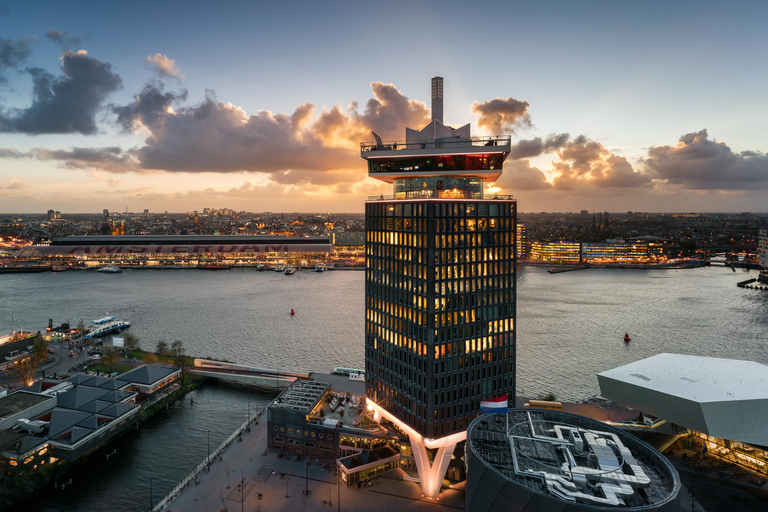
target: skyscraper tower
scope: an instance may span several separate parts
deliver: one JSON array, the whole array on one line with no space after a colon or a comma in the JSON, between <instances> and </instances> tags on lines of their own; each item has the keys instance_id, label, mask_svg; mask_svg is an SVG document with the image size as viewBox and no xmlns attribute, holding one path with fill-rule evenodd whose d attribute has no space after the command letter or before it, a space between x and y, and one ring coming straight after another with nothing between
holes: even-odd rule
<instances>
[{"instance_id":1,"label":"skyscraper tower","mask_svg":"<svg viewBox=\"0 0 768 512\"><path fill-rule=\"evenodd\" d=\"M466 427L480 412L480 401L509 394L513 401L515 393L516 225L516 202L508 196L484 196L484 182L495 182L510 151L510 136L471 137L469 124L455 129L442 123L442 78L432 79L433 114L431 123L419 131L406 128L406 142L384 143L375 133L376 144L361 144L361 156L367 160L369 176L393 185L394 196L371 197L366 203L366 334L365 344L366 394L376 421L388 420L409 437L424 493L429 496L437 495L455 447L466 438Z\"/></svg>"}]
</instances>

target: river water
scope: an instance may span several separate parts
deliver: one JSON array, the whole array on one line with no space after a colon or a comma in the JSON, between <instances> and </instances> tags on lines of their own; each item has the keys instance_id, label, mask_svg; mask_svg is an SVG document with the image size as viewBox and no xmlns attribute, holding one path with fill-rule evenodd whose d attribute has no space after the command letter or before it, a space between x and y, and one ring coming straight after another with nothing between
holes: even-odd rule
<instances>
[{"instance_id":1,"label":"river water","mask_svg":"<svg viewBox=\"0 0 768 512\"><path fill-rule=\"evenodd\" d=\"M108 314L131 320L131 332L140 338L143 348L152 349L158 340L183 340L188 354L228 359L239 363L277 369L327 372L336 366L364 368L364 273L359 271L299 272L292 276L246 269L211 272L192 270L131 270L118 274L78 272L0 275L0 333L10 331L12 311L15 329L43 330L49 317L57 324L76 317L88 321ZM755 277L757 273L718 267L678 270L625 270L593 269L550 275L542 267L520 267L518 278L517 336L518 352L518 391L532 397L551 391L561 400L578 400L598 393L596 373L662 352L745 359L768 363L768 292L736 288L736 282ZM214 447L245 420L247 401L264 404L268 400L249 387L215 383L194 392L194 407L186 398L118 442L118 455L106 462L92 461L77 475L72 490L30 503L29 510L62 511L111 509L117 511L135 510L149 504L150 478L155 499L164 494L205 458L208 431ZM621 340L627 331L633 340L627 345Z\"/></svg>"}]
</instances>

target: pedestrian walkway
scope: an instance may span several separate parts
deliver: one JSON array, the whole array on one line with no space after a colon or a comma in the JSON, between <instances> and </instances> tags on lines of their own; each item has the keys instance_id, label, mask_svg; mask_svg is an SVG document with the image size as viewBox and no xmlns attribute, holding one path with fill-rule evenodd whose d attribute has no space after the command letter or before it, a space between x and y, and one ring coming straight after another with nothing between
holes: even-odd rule
<instances>
[{"instance_id":1,"label":"pedestrian walkway","mask_svg":"<svg viewBox=\"0 0 768 512\"><path fill-rule=\"evenodd\" d=\"M297 510L315 511L356 510L391 512L395 509L399 512L450 510L464 510L464 497L463 484L443 492L437 499L429 500L423 497L419 484L403 480L404 473L401 469L372 480L370 486L360 488L338 485L333 469L292 457L278 458L277 451L267 450L267 421L264 413L258 425L253 425L251 431L242 433L242 441L234 441L212 464L209 472L203 471L196 483L192 483L163 510L175 512L219 511L226 508L231 511L246 510L293 512ZM244 490L238 487L244 479Z\"/></svg>"}]
</instances>

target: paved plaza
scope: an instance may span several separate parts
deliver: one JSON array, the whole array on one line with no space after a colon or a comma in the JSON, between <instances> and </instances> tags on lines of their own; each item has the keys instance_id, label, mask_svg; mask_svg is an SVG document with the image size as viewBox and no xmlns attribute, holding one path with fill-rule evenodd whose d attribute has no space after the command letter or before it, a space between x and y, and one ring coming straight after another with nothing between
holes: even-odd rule
<instances>
[{"instance_id":1,"label":"paved plaza","mask_svg":"<svg viewBox=\"0 0 768 512\"><path fill-rule=\"evenodd\" d=\"M262 414L259 424L243 434L242 441L234 441L210 467L210 472L202 472L197 483L192 483L163 510L175 512L218 512L226 508L231 512L242 511L331 511L335 510L403 512L418 511L464 510L464 483L443 491L437 499L430 500L423 498L418 484L404 479L405 472L397 470L372 480L370 486L360 488L338 485L333 467L326 468L313 461L307 466L306 460L297 461L295 456L279 458L276 451L267 449L267 414ZM245 481L243 496L238 488L242 474ZM308 486L310 495L303 493Z\"/></svg>"}]
</instances>

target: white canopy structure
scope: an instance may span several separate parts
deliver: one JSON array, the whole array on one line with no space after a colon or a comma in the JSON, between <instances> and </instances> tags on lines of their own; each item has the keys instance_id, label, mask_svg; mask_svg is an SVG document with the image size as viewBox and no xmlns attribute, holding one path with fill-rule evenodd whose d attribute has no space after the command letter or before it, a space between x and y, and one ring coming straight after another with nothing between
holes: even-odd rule
<instances>
[{"instance_id":1,"label":"white canopy structure","mask_svg":"<svg viewBox=\"0 0 768 512\"><path fill-rule=\"evenodd\" d=\"M600 373L598 379L602 396L685 427L715 437L768 447L768 366L756 362L666 353L661 354Z\"/></svg>"}]
</instances>

